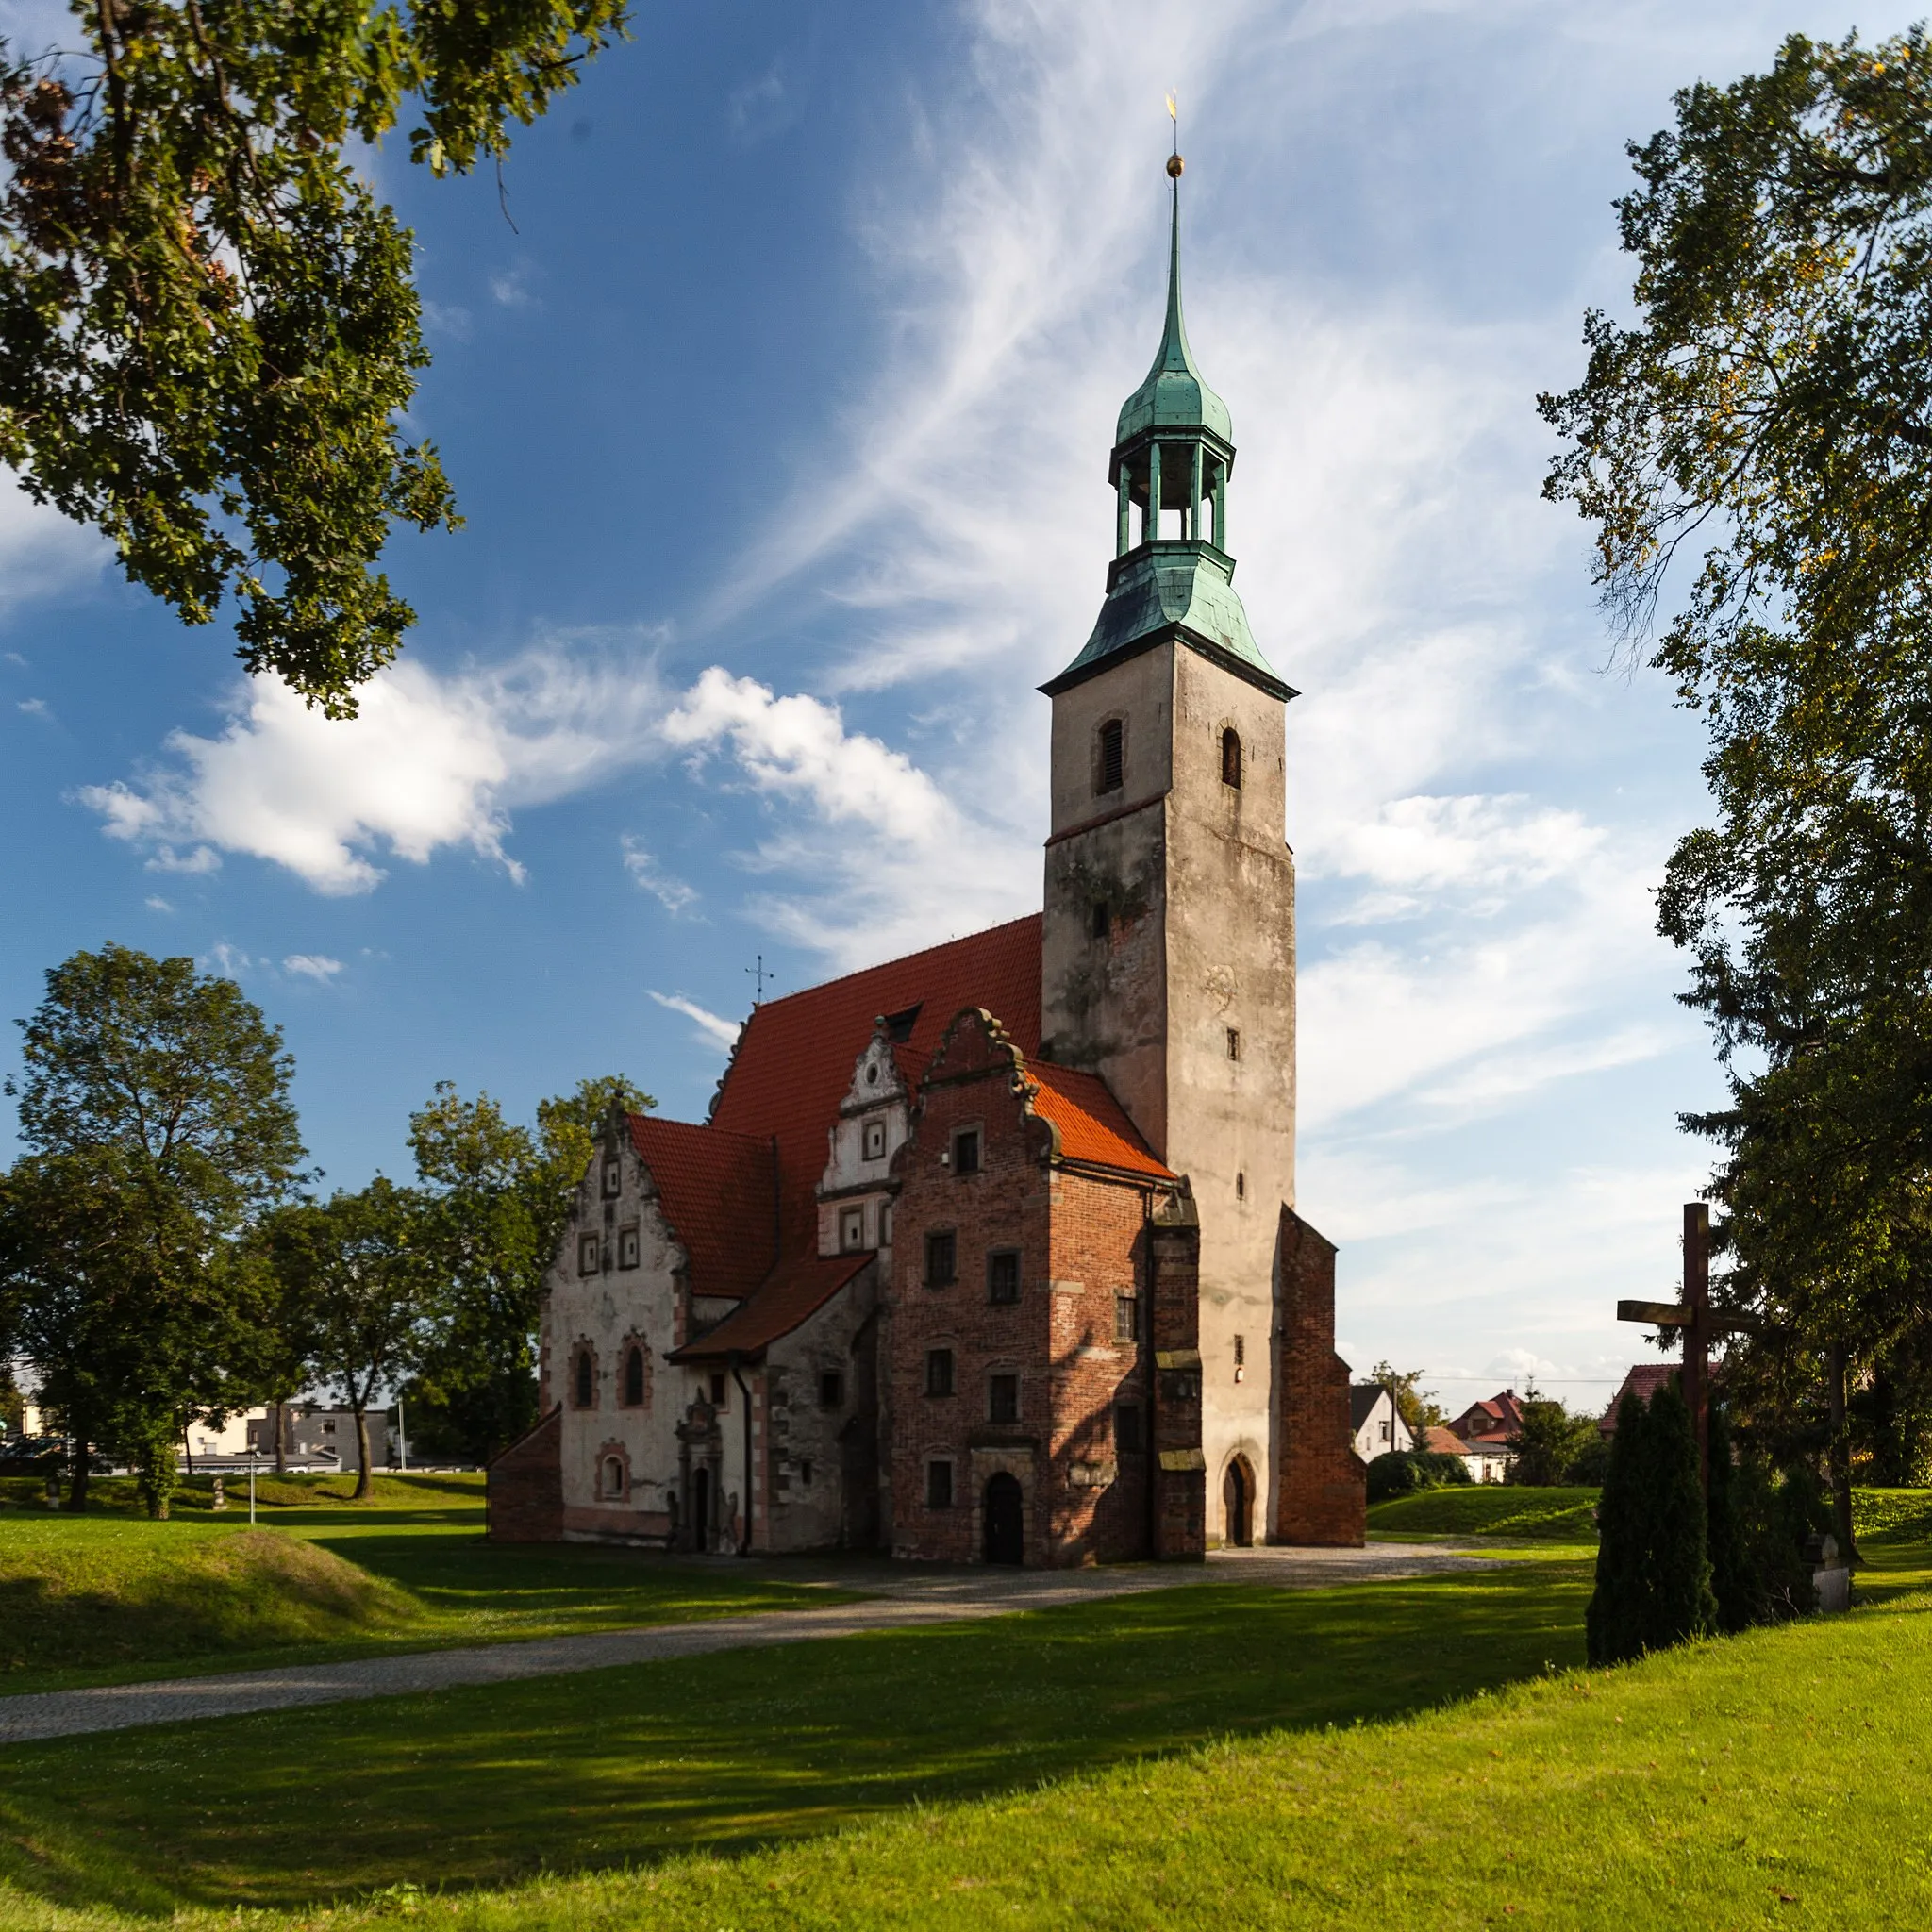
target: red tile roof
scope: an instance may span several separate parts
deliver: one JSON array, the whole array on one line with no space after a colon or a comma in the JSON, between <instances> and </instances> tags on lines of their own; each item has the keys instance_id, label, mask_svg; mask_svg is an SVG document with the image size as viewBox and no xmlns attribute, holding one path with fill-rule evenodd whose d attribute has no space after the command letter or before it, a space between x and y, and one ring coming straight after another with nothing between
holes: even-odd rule
<instances>
[{"instance_id":1,"label":"red tile roof","mask_svg":"<svg viewBox=\"0 0 1932 1932\"><path fill-rule=\"evenodd\" d=\"M1062 1157L1162 1179L1176 1178L1150 1151L1123 1108L1100 1077L1039 1060L1029 1060L1025 1071L1037 1088L1032 1103L1035 1113L1048 1120L1058 1131Z\"/></svg>"},{"instance_id":2,"label":"red tile roof","mask_svg":"<svg viewBox=\"0 0 1932 1932\"><path fill-rule=\"evenodd\" d=\"M1028 1058L1039 1052L1041 918L1037 914L755 1007L711 1108L711 1128L760 1139L777 1136L784 1254L803 1257L816 1253L818 1222L815 1193L828 1157L827 1134L877 1017L918 1009L907 1042L922 1070L947 1025L962 1008L978 1005L992 1012Z\"/></svg>"},{"instance_id":3,"label":"red tile roof","mask_svg":"<svg viewBox=\"0 0 1932 1932\"><path fill-rule=\"evenodd\" d=\"M797 1261L781 1268L757 1293L707 1334L671 1354L667 1359L677 1362L721 1358L734 1353L754 1355L801 1324L874 1259L871 1252Z\"/></svg>"},{"instance_id":4,"label":"red tile roof","mask_svg":"<svg viewBox=\"0 0 1932 1932\"><path fill-rule=\"evenodd\" d=\"M745 1296L769 1274L776 1258L774 1157L771 1141L672 1120L632 1114L630 1122L632 1142L657 1182L662 1214L690 1257L691 1286L702 1294Z\"/></svg>"},{"instance_id":5,"label":"red tile roof","mask_svg":"<svg viewBox=\"0 0 1932 1932\"><path fill-rule=\"evenodd\" d=\"M1646 1403L1656 1391L1678 1372L1679 1364L1672 1362L1656 1362L1632 1365L1598 1424L1600 1434L1607 1439L1615 1433L1617 1413L1625 1396L1633 1394Z\"/></svg>"},{"instance_id":6,"label":"red tile roof","mask_svg":"<svg viewBox=\"0 0 1932 1932\"><path fill-rule=\"evenodd\" d=\"M1422 1445L1426 1452L1437 1454L1465 1455L1469 1445L1445 1425L1431 1424L1425 1427Z\"/></svg>"},{"instance_id":7,"label":"red tile roof","mask_svg":"<svg viewBox=\"0 0 1932 1932\"><path fill-rule=\"evenodd\" d=\"M709 1334L678 1352L678 1360L758 1351L803 1322L858 1273L870 1256L819 1258L817 1187L828 1158L827 1133L879 1016L912 1015L893 1052L902 1075L915 1089L953 1018L969 1006L991 1011L1026 1059L1036 1110L1058 1129L1063 1157L1156 1179L1173 1179L1099 1077L1038 1061L1041 994L1041 918L1035 915L755 1007L722 1082L708 1126L634 1116L633 1141L657 1179L666 1218L691 1255L693 1290L748 1298ZM774 1144L777 1239L774 1242Z\"/></svg>"}]
</instances>

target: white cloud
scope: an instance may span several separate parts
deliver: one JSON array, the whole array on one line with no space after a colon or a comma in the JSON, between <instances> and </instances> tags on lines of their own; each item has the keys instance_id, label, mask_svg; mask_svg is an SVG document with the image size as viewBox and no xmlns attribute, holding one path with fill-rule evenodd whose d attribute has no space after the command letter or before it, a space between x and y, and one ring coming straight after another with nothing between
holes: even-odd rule
<instances>
[{"instance_id":1,"label":"white cloud","mask_svg":"<svg viewBox=\"0 0 1932 1932\"><path fill-rule=\"evenodd\" d=\"M675 917L684 912L700 897L695 889L664 870L649 850L631 835L625 834L620 841L625 867L640 889L649 892Z\"/></svg>"},{"instance_id":2,"label":"white cloud","mask_svg":"<svg viewBox=\"0 0 1932 1932\"><path fill-rule=\"evenodd\" d=\"M741 1029L741 1024L711 1012L681 994L665 994L652 990L649 996L659 1006L683 1015L696 1023L699 1039L706 1043L728 1048L736 1044Z\"/></svg>"},{"instance_id":3,"label":"white cloud","mask_svg":"<svg viewBox=\"0 0 1932 1932\"><path fill-rule=\"evenodd\" d=\"M237 979L251 971L259 963L244 952L224 941L219 941L196 962L202 972Z\"/></svg>"},{"instance_id":4,"label":"white cloud","mask_svg":"<svg viewBox=\"0 0 1932 1932\"><path fill-rule=\"evenodd\" d=\"M381 673L363 687L357 719L330 722L275 678L256 678L238 693L225 727L214 738L176 731L166 742L173 758L128 781L84 788L79 799L103 816L106 833L150 850L156 870L211 871L223 851L251 855L282 865L325 895L367 892L384 877L383 858L424 865L441 847L466 848L521 878L521 869L503 848L511 808L566 795L653 754L662 704L651 661L604 648L570 648L566 640L490 670L442 676L408 661Z\"/></svg>"},{"instance_id":5,"label":"white cloud","mask_svg":"<svg viewBox=\"0 0 1932 1932\"><path fill-rule=\"evenodd\" d=\"M49 708L43 699L35 698L16 702L16 709L22 713L32 716L44 717L50 715Z\"/></svg>"},{"instance_id":6,"label":"white cloud","mask_svg":"<svg viewBox=\"0 0 1932 1932\"><path fill-rule=\"evenodd\" d=\"M859 965L1010 917L1034 903L1032 883L1022 867L1027 851L997 824L955 806L930 775L874 738L846 731L839 707L809 696L779 697L767 687L711 667L664 719L665 741L693 752L692 770L702 773L712 756L730 756L743 783L775 806L804 804L811 813L777 816L772 835L738 858L750 871L790 882L754 897L753 910L782 933L844 967Z\"/></svg>"},{"instance_id":7,"label":"white cloud","mask_svg":"<svg viewBox=\"0 0 1932 1932\"><path fill-rule=\"evenodd\" d=\"M291 975L308 978L325 985L343 971L342 961L325 956L304 954L295 954L285 957L282 962L283 970Z\"/></svg>"},{"instance_id":8,"label":"white cloud","mask_svg":"<svg viewBox=\"0 0 1932 1932\"><path fill-rule=\"evenodd\" d=\"M491 275L488 278L488 286L492 300L501 307L516 309L536 307L538 299L532 290L537 271L529 261L520 261L509 269Z\"/></svg>"},{"instance_id":9,"label":"white cloud","mask_svg":"<svg viewBox=\"0 0 1932 1932\"><path fill-rule=\"evenodd\" d=\"M175 909L170 902L157 895L149 895L144 902L149 910L163 914L172 914Z\"/></svg>"}]
</instances>

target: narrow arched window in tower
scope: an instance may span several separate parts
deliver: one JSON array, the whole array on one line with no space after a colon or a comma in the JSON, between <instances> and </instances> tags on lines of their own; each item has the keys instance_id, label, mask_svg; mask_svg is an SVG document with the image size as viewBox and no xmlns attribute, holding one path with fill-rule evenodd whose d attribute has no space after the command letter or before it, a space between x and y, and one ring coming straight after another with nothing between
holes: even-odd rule
<instances>
[{"instance_id":1,"label":"narrow arched window in tower","mask_svg":"<svg viewBox=\"0 0 1932 1932\"><path fill-rule=\"evenodd\" d=\"M592 1407L594 1396L594 1367L591 1350L586 1346L577 1351L575 1363L575 1404L579 1409Z\"/></svg>"},{"instance_id":2,"label":"narrow arched window in tower","mask_svg":"<svg viewBox=\"0 0 1932 1932\"><path fill-rule=\"evenodd\" d=\"M640 1347L633 1345L626 1354L625 1368L625 1401L629 1407L642 1407L645 1397L645 1366L643 1353Z\"/></svg>"},{"instance_id":3,"label":"narrow arched window in tower","mask_svg":"<svg viewBox=\"0 0 1932 1932\"><path fill-rule=\"evenodd\" d=\"M1242 750L1239 734L1231 727L1224 729L1221 738L1222 780L1224 784L1239 791L1242 783Z\"/></svg>"},{"instance_id":4,"label":"narrow arched window in tower","mask_svg":"<svg viewBox=\"0 0 1932 1932\"><path fill-rule=\"evenodd\" d=\"M1100 726L1098 749L1098 769L1096 776L1096 792L1103 794L1119 791L1124 784L1124 726L1121 719L1108 720Z\"/></svg>"}]
</instances>

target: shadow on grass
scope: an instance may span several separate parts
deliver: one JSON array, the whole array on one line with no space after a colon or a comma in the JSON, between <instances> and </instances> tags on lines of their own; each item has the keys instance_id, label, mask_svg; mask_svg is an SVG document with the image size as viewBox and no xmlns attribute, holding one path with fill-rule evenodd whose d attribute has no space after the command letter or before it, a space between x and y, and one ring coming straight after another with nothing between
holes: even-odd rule
<instances>
[{"instance_id":1,"label":"shadow on grass","mask_svg":"<svg viewBox=\"0 0 1932 1932\"><path fill-rule=\"evenodd\" d=\"M464 1890L537 1872L640 1864L700 1846L728 1851L842 1827L913 1802L965 1799L1237 1735L1394 1719L1579 1660L1588 1569L1574 1563L1306 1592L1207 1584L974 1624L827 1641L414 1697L15 1747L0 1806L0 1874L50 1900L161 1914L184 1906L292 1907L339 1900L395 1883Z\"/></svg>"}]
</instances>

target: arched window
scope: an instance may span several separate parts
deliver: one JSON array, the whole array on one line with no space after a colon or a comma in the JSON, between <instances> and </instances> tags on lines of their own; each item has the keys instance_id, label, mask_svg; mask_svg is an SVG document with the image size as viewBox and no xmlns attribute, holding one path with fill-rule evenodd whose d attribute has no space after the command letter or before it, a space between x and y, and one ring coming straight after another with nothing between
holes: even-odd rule
<instances>
[{"instance_id":1,"label":"arched window","mask_svg":"<svg viewBox=\"0 0 1932 1932\"><path fill-rule=\"evenodd\" d=\"M575 1363L575 1404L579 1409L592 1407L594 1391L594 1367L591 1350L586 1346L577 1351Z\"/></svg>"},{"instance_id":2,"label":"arched window","mask_svg":"<svg viewBox=\"0 0 1932 1932\"><path fill-rule=\"evenodd\" d=\"M1122 720L1115 719L1105 722L1099 728L1096 782L1096 792L1104 794L1120 790L1124 782L1124 725Z\"/></svg>"},{"instance_id":3,"label":"arched window","mask_svg":"<svg viewBox=\"0 0 1932 1932\"><path fill-rule=\"evenodd\" d=\"M625 1370L625 1403L631 1407L642 1407L645 1397L645 1364L642 1349L634 1344L626 1353Z\"/></svg>"},{"instance_id":4,"label":"arched window","mask_svg":"<svg viewBox=\"0 0 1932 1932\"><path fill-rule=\"evenodd\" d=\"M1242 782L1242 749L1239 735L1231 726L1223 730L1221 741L1222 779L1224 784L1236 790L1241 789Z\"/></svg>"},{"instance_id":5,"label":"arched window","mask_svg":"<svg viewBox=\"0 0 1932 1932\"><path fill-rule=\"evenodd\" d=\"M621 1457L613 1455L604 1458L604 1491L607 1497L621 1498L625 1492L625 1469Z\"/></svg>"}]
</instances>

